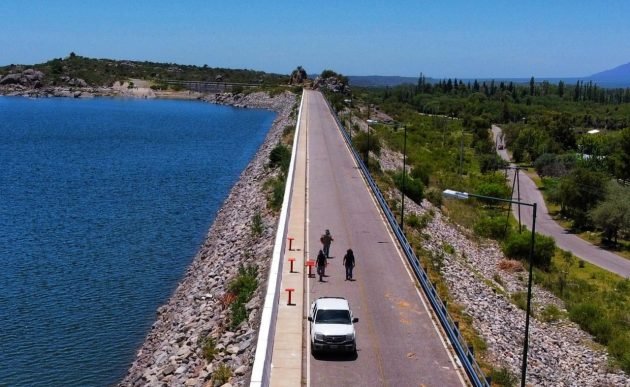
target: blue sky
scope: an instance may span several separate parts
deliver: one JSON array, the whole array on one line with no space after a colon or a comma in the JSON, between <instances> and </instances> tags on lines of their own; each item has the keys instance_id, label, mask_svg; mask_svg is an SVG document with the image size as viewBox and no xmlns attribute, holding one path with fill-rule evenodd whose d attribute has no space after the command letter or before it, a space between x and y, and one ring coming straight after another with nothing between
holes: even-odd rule
<instances>
[{"instance_id":1,"label":"blue sky","mask_svg":"<svg viewBox=\"0 0 630 387\"><path fill-rule=\"evenodd\" d=\"M0 65L39 63L74 52L79 55L100 58L143 60L234 68L245 68L287 74L300 64L311 74L330 69L348 75L386 75L417 76L421 72L432 77L561 77L584 76L630 62L630 1L500 0L385 1L371 0L321 1L281 0L270 1L124 0L0 0Z\"/></svg>"}]
</instances>

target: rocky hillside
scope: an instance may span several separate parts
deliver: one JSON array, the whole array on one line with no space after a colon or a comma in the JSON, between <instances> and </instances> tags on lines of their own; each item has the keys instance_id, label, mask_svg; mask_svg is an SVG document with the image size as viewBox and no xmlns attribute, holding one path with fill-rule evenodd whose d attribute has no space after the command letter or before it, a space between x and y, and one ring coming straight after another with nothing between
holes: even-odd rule
<instances>
[{"instance_id":1,"label":"rocky hillside","mask_svg":"<svg viewBox=\"0 0 630 387\"><path fill-rule=\"evenodd\" d=\"M111 86L117 81L125 81L132 78L144 79L157 83L164 80L199 81L214 82L218 80L229 83L254 83L264 85L288 84L289 77L286 75L267 73L259 71L239 69L214 68L207 66L182 65L170 63L164 63L88 58L71 53L68 57L53 59L44 63L29 65L11 65L0 67L0 79L4 79L5 84L15 84L25 71L34 71L41 75L37 84L33 83L26 84L22 82L18 83L25 86L39 87L44 86L61 86L96 87Z\"/></svg>"}]
</instances>

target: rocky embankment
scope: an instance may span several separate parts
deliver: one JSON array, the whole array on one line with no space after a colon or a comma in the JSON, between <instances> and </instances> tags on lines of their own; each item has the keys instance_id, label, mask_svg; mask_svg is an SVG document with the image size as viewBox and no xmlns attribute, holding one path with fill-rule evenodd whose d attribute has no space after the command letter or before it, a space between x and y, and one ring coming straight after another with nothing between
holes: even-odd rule
<instances>
[{"instance_id":1,"label":"rocky embankment","mask_svg":"<svg viewBox=\"0 0 630 387\"><path fill-rule=\"evenodd\" d=\"M244 385L248 383L254 357L263 291L266 285L267 268L272 252L277 220L276 215L266 210L266 200L263 184L273 173L266 166L271 149L278 143L286 126L295 124L295 118L291 115L297 97L289 92L272 97L264 93L253 93L246 96L238 95L214 95L203 98L209 102L277 110L278 115L263 144L234 187L217 215L204 243L180 284L166 305L157 310L157 319L139 351L136 358L120 386L166 385L171 386L214 386L218 384L213 377L218 368L227 366L233 375L228 382L232 385ZM246 306L249 317L234 330L228 329L229 308L225 298L229 281L234 278L240 265L257 264L259 284L257 292ZM216 354L210 362L203 357L201 340L209 336L214 337ZM254 236L251 225L252 219L257 212L263 216L264 229L261 235Z\"/></svg>"},{"instance_id":2,"label":"rocky embankment","mask_svg":"<svg viewBox=\"0 0 630 387\"><path fill-rule=\"evenodd\" d=\"M497 242L488 240L481 241L446 220L441 211L425 199L420 207L408 199L408 209L420 216L429 216L430 220L422 230L424 243L423 247L436 257L441 257L440 270L452 296L472 318L474 327L486 342L489 359L497 368L506 367L516 378L520 379L525 319L525 313L510 301L510 295L527 291L528 274L519 262L507 260ZM535 284L532 291L533 316L530 320L527 384L534 386L617 386L630 387L630 378L623 372L612 368L606 351L574 323L563 317L555 321L544 321L538 318L547 305L553 305L564 311L564 302ZM381 165L383 169L389 170L402 168L402 157L397 153L381 149ZM400 192L391 192L390 196L399 198Z\"/></svg>"},{"instance_id":3,"label":"rocky embankment","mask_svg":"<svg viewBox=\"0 0 630 387\"><path fill-rule=\"evenodd\" d=\"M27 69L21 72L11 73L0 77L0 95L29 97L30 98L48 98L52 97L75 98L110 97L143 98L147 99L163 97L168 98L179 98L194 99L199 98L198 94L185 91L179 92L156 92L149 87L147 82L135 80L141 83L140 87L130 82L116 82L110 87L97 87L88 85L83 79L63 76L58 79L62 86L54 86L46 85L44 72L32 69Z\"/></svg>"}]
</instances>

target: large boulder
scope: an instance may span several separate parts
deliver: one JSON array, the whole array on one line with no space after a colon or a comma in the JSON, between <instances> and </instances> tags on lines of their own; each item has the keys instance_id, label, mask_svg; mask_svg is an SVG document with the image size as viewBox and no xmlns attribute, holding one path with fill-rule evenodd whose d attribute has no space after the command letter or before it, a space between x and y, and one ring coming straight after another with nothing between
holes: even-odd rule
<instances>
[{"instance_id":1,"label":"large boulder","mask_svg":"<svg viewBox=\"0 0 630 387\"><path fill-rule=\"evenodd\" d=\"M81 87L88 87L88 85L86 81L80 78L73 78L68 81L68 85L70 86Z\"/></svg>"},{"instance_id":2,"label":"large boulder","mask_svg":"<svg viewBox=\"0 0 630 387\"><path fill-rule=\"evenodd\" d=\"M341 79L337 77L333 76L324 78L319 76L315 79L313 89L327 89L332 92L337 93L350 94L350 87Z\"/></svg>"},{"instance_id":3,"label":"large boulder","mask_svg":"<svg viewBox=\"0 0 630 387\"><path fill-rule=\"evenodd\" d=\"M1 78L0 79L0 85L19 85L24 86L30 88L40 88L42 85L42 81L44 77L44 73L40 71L32 69L27 69L20 73L14 73L8 74Z\"/></svg>"},{"instance_id":4,"label":"large boulder","mask_svg":"<svg viewBox=\"0 0 630 387\"><path fill-rule=\"evenodd\" d=\"M0 79L0 85L20 84L21 74L15 73L13 74L8 74Z\"/></svg>"}]
</instances>

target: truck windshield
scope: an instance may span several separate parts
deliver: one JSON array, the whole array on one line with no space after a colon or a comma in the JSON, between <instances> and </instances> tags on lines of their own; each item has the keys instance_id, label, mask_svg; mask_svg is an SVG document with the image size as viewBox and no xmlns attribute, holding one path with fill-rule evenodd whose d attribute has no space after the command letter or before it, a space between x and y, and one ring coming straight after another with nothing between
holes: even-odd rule
<instances>
[{"instance_id":1,"label":"truck windshield","mask_svg":"<svg viewBox=\"0 0 630 387\"><path fill-rule=\"evenodd\" d=\"M318 323L329 324L351 324L350 314L348 310L318 310L315 321Z\"/></svg>"}]
</instances>

